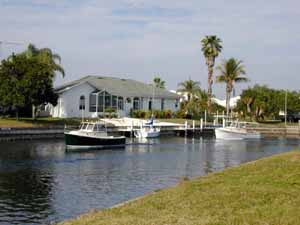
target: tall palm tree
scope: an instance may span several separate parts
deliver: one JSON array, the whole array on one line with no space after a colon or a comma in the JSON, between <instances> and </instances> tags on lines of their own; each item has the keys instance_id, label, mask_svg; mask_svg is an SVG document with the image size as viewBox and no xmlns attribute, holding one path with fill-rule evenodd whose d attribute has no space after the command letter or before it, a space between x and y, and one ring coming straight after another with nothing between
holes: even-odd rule
<instances>
[{"instance_id":1,"label":"tall palm tree","mask_svg":"<svg viewBox=\"0 0 300 225\"><path fill-rule=\"evenodd\" d=\"M54 53L51 49L47 48L42 48L40 49L33 45L34 44L29 44L27 48L24 52L21 53L21 55L25 55L28 58L35 58L40 62L43 64L47 65L49 69L49 74L53 80L56 76L56 72L60 73L63 77L65 76L65 72L63 68L60 64L61 62L61 58L58 54ZM36 106L32 104L32 118L35 119L36 117Z\"/></svg>"},{"instance_id":2,"label":"tall palm tree","mask_svg":"<svg viewBox=\"0 0 300 225\"><path fill-rule=\"evenodd\" d=\"M190 79L188 80L187 80L178 84L179 88L178 91L182 92L187 94L188 99L188 103L192 98L193 96L199 89L200 91L200 82L198 82L194 81Z\"/></svg>"},{"instance_id":3,"label":"tall palm tree","mask_svg":"<svg viewBox=\"0 0 300 225\"><path fill-rule=\"evenodd\" d=\"M155 87L165 89L165 81L163 81L159 76L155 76L157 77L154 77L153 82L155 86Z\"/></svg>"},{"instance_id":4,"label":"tall palm tree","mask_svg":"<svg viewBox=\"0 0 300 225\"><path fill-rule=\"evenodd\" d=\"M217 83L218 82L222 82L226 83L226 109L227 115L229 114L230 106L230 97L235 83L246 82L248 81L248 78L241 76L246 74L244 66L241 61L234 58L230 58L229 60L224 60L222 64L217 67L219 74L216 78Z\"/></svg>"},{"instance_id":5,"label":"tall palm tree","mask_svg":"<svg viewBox=\"0 0 300 225\"><path fill-rule=\"evenodd\" d=\"M207 92L208 96L208 101L207 103L208 107L208 111L211 112L211 100L212 94L213 74L213 69L215 64L215 60L216 58L222 50L221 39L214 35L209 35L211 36L207 36L201 40L202 46L202 51L206 61L206 64L208 68L208 88Z\"/></svg>"},{"instance_id":6,"label":"tall palm tree","mask_svg":"<svg viewBox=\"0 0 300 225\"><path fill-rule=\"evenodd\" d=\"M57 72L60 73L63 77L65 76L65 72L62 66L60 65L61 61L61 57L57 54L53 52L52 51L51 49L47 48L42 48L40 49L36 47L32 44L29 44L27 48L22 54L29 58L35 57L42 63L47 64L52 71L51 72L51 73L54 79L56 71Z\"/></svg>"}]
</instances>

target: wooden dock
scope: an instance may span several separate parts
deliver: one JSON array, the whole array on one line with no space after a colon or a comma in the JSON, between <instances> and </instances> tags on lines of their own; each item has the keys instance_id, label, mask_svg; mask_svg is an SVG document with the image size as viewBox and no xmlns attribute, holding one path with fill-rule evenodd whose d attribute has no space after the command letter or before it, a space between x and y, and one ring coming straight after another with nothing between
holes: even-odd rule
<instances>
[{"instance_id":1,"label":"wooden dock","mask_svg":"<svg viewBox=\"0 0 300 225\"><path fill-rule=\"evenodd\" d=\"M185 128L181 126L179 127L160 127L160 134L164 136L164 135L183 136L209 136L213 137L214 135L214 128L212 127L205 127L201 129L199 128L189 128L191 127ZM108 128L108 132L112 134L117 133L123 135L127 137L132 137L134 131L140 129L137 127L130 128L126 128L110 127L112 128Z\"/></svg>"}]
</instances>

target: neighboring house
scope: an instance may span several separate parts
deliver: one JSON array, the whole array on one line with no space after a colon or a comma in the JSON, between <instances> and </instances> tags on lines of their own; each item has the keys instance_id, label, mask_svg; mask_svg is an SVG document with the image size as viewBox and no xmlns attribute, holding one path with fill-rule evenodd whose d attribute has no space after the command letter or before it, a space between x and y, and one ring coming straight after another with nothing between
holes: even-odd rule
<instances>
[{"instance_id":1,"label":"neighboring house","mask_svg":"<svg viewBox=\"0 0 300 225\"><path fill-rule=\"evenodd\" d=\"M230 103L229 101L230 109L236 108L235 107L237 106L237 102L242 98L239 96L234 97L230 98ZM226 100L221 100L216 98L212 98L212 101L219 105L224 107L225 109L226 107Z\"/></svg>"},{"instance_id":2,"label":"neighboring house","mask_svg":"<svg viewBox=\"0 0 300 225\"><path fill-rule=\"evenodd\" d=\"M188 93L186 92L182 92L174 90L171 90L169 91L180 96L180 102L187 101L188 99ZM196 99L200 98L196 95L192 95L190 96Z\"/></svg>"},{"instance_id":3,"label":"neighboring house","mask_svg":"<svg viewBox=\"0 0 300 225\"><path fill-rule=\"evenodd\" d=\"M50 110L53 117L67 118L70 117L90 117L94 118L102 115L112 109L117 112L118 116L120 117L129 115L131 110L166 110L177 111L179 107L179 96L166 90L159 88L154 88L154 102L152 98L153 94L153 87L154 86L130 79L122 79L111 77L85 76L81 79L71 82L65 84L56 88L55 91L59 96L57 105Z\"/></svg>"}]
</instances>

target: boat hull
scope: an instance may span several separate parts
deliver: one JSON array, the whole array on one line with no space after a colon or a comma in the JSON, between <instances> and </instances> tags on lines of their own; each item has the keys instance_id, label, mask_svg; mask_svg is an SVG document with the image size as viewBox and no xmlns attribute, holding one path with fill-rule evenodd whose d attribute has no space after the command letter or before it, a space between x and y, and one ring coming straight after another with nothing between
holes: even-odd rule
<instances>
[{"instance_id":1,"label":"boat hull","mask_svg":"<svg viewBox=\"0 0 300 225\"><path fill-rule=\"evenodd\" d=\"M142 132L144 131L137 130L136 132L135 130L135 137L140 138L155 138L160 136L160 131Z\"/></svg>"},{"instance_id":2,"label":"boat hull","mask_svg":"<svg viewBox=\"0 0 300 225\"><path fill-rule=\"evenodd\" d=\"M65 132L65 141L67 149L93 149L112 148L125 147L126 142L126 138L124 136L116 137L111 136L103 137L91 136L87 136L72 134Z\"/></svg>"},{"instance_id":3,"label":"boat hull","mask_svg":"<svg viewBox=\"0 0 300 225\"><path fill-rule=\"evenodd\" d=\"M217 139L235 140L252 139L257 139L261 138L261 137L260 133L256 132L248 132L244 129L236 129L228 128L224 127L226 128L216 128L215 130L215 134Z\"/></svg>"}]
</instances>

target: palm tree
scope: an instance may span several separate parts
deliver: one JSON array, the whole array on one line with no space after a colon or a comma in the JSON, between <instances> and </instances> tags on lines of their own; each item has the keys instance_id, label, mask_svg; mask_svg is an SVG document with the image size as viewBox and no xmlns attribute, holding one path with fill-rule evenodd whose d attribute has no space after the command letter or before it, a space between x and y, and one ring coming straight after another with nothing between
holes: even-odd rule
<instances>
[{"instance_id":1,"label":"palm tree","mask_svg":"<svg viewBox=\"0 0 300 225\"><path fill-rule=\"evenodd\" d=\"M25 55L28 58L35 58L40 62L43 64L47 65L49 69L49 74L53 80L55 78L56 72L60 73L63 77L65 76L65 72L63 68L60 64L61 62L61 58L58 54L54 53L51 49L47 48L42 48L40 49L36 47L32 44L29 44L27 48L24 52L21 53L21 55ZM32 118L35 119L36 117L36 106L32 104Z\"/></svg>"},{"instance_id":2,"label":"palm tree","mask_svg":"<svg viewBox=\"0 0 300 225\"><path fill-rule=\"evenodd\" d=\"M201 40L202 46L202 51L204 55L208 69L208 92L207 90L208 97L208 101L207 103L209 112L211 112L211 100L212 94L213 74L213 69L215 64L215 60L218 56L222 49L221 40L221 39L214 35L209 35L211 36L207 36Z\"/></svg>"},{"instance_id":3,"label":"palm tree","mask_svg":"<svg viewBox=\"0 0 300 225\"><path fill-rule=\"evenodd\" d=\"M153 82L155 86L155 87L165 89L165 81L161 80L162 79L158 76L156 76L155 78L154 76Z\"/></svg>"},{"instance_id":4,"label":"palm tree","mask_svg":"<svg viewBox=\"0 0 300 225\"><path fill-rule=\"evenodd\" d=\"M58 72L64 77L65 76L65 72L61 65L60 66L61 61L61 57L57 54L53 52L52 51L51 49L47 48L42 48L40 49L36 47L32 44L29 44L27 48L22 54L29 58L31 58L36 57L40 62L45 64L48 65L51 70L51 74L53 77L54 78L55 77L55 73Z\"/></svg>"},{"instance_id":5,"label":"palm tree","mask_svg":"<svg viewBox=\"0 0 300 225\"><path fill-rule=\"evenodd\" d=\"M251 114L251 104L254 102L255 98L255 92L250 88L248 89L243 91L242 95L241 96L241 100L246 106L246 110L249 115Z\"/></svg>"},{"instance_id":6,"label":"palm tree","mask_svg":"<svg viewBox=\"0 0 300 225\"><path fill-rule=\"evenodd\" d=\"M226 83L226 109L227 115L229 114L230 104L230 97L235 83L246 82L248 81L248 78L241 76L242 75L246 74L244 67L244 65L242 65L242 61L232 58L228 59L230 60L224 60L222 65L218 66L217 69L220 73L216 78L217 83L218 82L222 82Z\"/></svg>"},{"instance_id":7,"label":"palm tree","mask_svg":"<svg viewBox=\"0 0 300 225\"><path fill-rule=\"evenodd\" d=\"M187 94L188 99L188 103L190 101L195 93L196 92L200 89L200 83L192 80L190 79L188 80L187 80L178 84L179 88L178 91L182 92Z\"/></svg>"}]
</instances>

